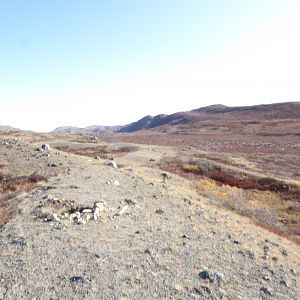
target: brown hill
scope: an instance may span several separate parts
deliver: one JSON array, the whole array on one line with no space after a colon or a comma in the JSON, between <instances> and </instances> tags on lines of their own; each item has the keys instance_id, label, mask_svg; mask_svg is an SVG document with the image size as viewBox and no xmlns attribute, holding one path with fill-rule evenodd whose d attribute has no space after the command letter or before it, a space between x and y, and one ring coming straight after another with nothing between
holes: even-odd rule
<instances>
[{"instance_id":1,"label":"brown hill","mask_svg":"<svg viewBox=\"0 0 300 300\"><path fill-rule=\"evenodd\" d=\"M134 132L142 130L147 130L151 129L156 131L189 132L215 133L217 130L221 133L249 133L265 135L300 134L300 102L290 102L288 103L278 103L274 104L239 107L229 107L221 105L214 105L193 110L186 112L180 112L169 115L147 116L138 121L122 127L118 132Z\"/></svg>"}]
</instances>

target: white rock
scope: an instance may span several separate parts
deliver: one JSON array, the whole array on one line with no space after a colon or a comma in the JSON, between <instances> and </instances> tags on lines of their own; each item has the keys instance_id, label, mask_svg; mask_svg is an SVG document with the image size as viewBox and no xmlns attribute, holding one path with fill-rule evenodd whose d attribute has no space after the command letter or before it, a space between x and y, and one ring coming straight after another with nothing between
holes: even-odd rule
<instances>
[{"instance_id":1,"label":"white rock","mask_svg":"<svg viewBox=\"0 0 300 300\"><path fill-rule=\"evenodd\" d=\"M128 205L125 205L124 207L120 209L118 213L115 215L120 216L125 213L125 212L128 208Z\"/></svg>"},{"instance_id":2,"label":"white rock","mask_svg":"<svg viewBox=\"0 0 300 300\"><path fill-rule=\"evenodd\" d=\"M85 213L92 213L93 211L93 209L86 209L82 210L83 215Z\"/></svg>"},{"instance_id":3,"label":"white rock","mask_svg":"<svg viewBox=\"0 0 300 300\"><path fill-rule=\"evenodd\" d=\"M98 220L98 217L100 213L100 209L97 207L96 206L93 212L93 216L95 222L96 221Z\"/></svg>"},{"instance_id":4,"label":"white rock","mask_svg":"<svg viewBox=\"0 0 300 300\"><path fill-rule=\"evenodd\" d=\"M107 162L107 166L109 166L113 168L117 169L118 167L115 161L110 160L110 161Z\"/></svg>"},{"instance_id":5,"label":"white rock","mask_svg":"<svg viewBox=\"0 0 300 300\"><path fill-rule=\"evenodd\" d=\"M86 224L86 220L82 219L83 218L79 218L78 217L77 222L78 225L82 225Z\"/></svg>"},{"instance_id":6,"label":"white rock","mask_svg":"<svg viewBox=\"0 0 300 300\"><path fill-rule=\"evenodd\" d=\"M47 151L51 150L50 149L50 145L48 144L44 144L41 146L42 150Z\"/></svg>"},{"instance_id":7,"label":"white rock","mask_svg":"<svg viewBox=\"0 0 300 300\"><path fill-rule=\"evenodd\" d=\"M99 208L99 212L101 212L105 210L105 205L107 204L103 201L98 201L100 202L95 202L94 204L93 211L95 208Z\"/></svg>"},{"instance_id":8,"label":"white rock","mask_svg":"<svg viewBox=\"0 0 300 300\"><path fill-rule=\"evenodd\" d=\"M120 186L120 182L118 180L114 180L112 183L112 185L116 186Z\"/></svg>"},{"instance_id":9,"label":"white rock","mask_svg":"<svg viewBox=\"0 0 300 300\"><path fill-rule=\"evenodd\" d=\"M48 222L52 221L56 222L60 221L60 219L57 214L54 213L49 215L45 218L44 217L44 221Z\"/></svg>"},{"instance_id":10,"label":"white rock","mask_svg":"<svg viewBox=\"0 0 300 300\"><path fill-rule=\"evenodd\" d=\"M53 196L49 194L47 197L47 200L53 202L60 200L56 197L53 197Z\"/></svg>"}]
</instances>

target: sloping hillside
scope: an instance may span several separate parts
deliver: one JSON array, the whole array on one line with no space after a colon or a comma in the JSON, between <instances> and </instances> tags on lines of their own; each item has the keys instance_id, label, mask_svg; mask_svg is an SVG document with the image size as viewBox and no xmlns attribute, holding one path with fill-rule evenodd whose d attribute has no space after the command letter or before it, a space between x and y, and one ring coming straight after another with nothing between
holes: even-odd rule
<instances>
[{"instance_id":1,"label":"sloping hillside","mask_svg":"<svg viewBox=\"0 0 300 300\"><path fill-rule=\"evenodd\" d=\"M162 132L199 133L243 134L248 133L262 135L300 135L300 102L290 102L288 103L280 103L264 105L249 106L229 107L222 105L212 105L185 112L179 112L169 115L161 114L154 116L147 115L139 120L123 126L102 126L96 125L83 128L67 126L56 128L52 133L60 133L76 134L81 133L92 134L111 133L115 132L124 133L129 133L147 130L152 130Z\"/></svg>"}]
</instances>

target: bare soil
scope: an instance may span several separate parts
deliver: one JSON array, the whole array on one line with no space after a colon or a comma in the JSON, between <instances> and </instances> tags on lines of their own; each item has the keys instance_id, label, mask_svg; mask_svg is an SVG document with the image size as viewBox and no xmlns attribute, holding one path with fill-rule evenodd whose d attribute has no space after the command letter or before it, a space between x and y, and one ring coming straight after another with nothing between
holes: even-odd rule
<instances>
[{"instance_id":1,"label":"bare soil","mask_svg":"<svg viewBox=\"0 0 300 300\"><path fill-rule=\"evenodd\" d=\"M133 145L135 151L119 153L113 160L124 167L116 169L107 166L107 159L97 160L90 156L77 155L55 149L55 147L68 146L64 149L85 149L107 147L118 150L125 145L121 142L109 144L100 139L92 143L86 136L75 136L69 137L26 134L17 137L3 136L0 141L0 161L5 163L1 173L16 179L33 174L47 178L35 184L30 191L16 191L12 198L18 205L17 213L11 216L1 228L0 253L0 299L220 299L298 299L300 292L300 249L295 243L256 224L256 221L215 202L226 192L231 198L224 198L227 204L247 195L251 204L256 205L262 194L272 202L281 203L280 195L275 199L272 191L246 190L226 185L219 185L210 178L191 180L159 169L158 164L168 157L200 158L201 150L175 146ZM98 222L91 220L82 225L62 216L90 207L97 201L105 201L105 208L100 214ZM262 175L260 171L252 169L252 162L242 156L234 157L235 161L248 166L242 170ZM36 151L44 141L52 146L49 152ZM48 220L47 216L59 215L59 220ZM291 184L297 184L297 180L289 178ZM123 214L118 214L123 207L127 207ZM241 168L231 164L230 168ZM220 164L225 162L213 161Z\"/></svg>"}]
</instances>

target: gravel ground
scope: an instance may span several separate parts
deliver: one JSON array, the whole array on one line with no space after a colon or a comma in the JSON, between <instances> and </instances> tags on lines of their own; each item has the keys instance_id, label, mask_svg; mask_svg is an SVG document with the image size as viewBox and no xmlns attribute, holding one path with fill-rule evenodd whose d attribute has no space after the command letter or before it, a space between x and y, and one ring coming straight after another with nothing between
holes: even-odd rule
<instances>
[{"instance_id":1,"label":"gravel ground","mask_svg":"<svg viewBox=\"0 0 300 300\"><path fill-rule=\"evenodd\" d=\"M160 171L137 164L130 167L130 158L123 169L115 169L106 165L106 161L87 158L52 150L48 153L36 151L37 145L11 140L0 140L0 160L9 161L8 170L15 174L28 174L35 172L52 177L32 191L18 195L22 211L1 228L0 251L0 299L228 299L300 299L300 248L293 243L255 226L250 220L209 205L209 201L197 194L188 181L173 175L168 179L164 179ZM104 201L105 205L97 221L91 220L81 225L69 218L70 214L84 208L92 208L95 202ZM43 219L58 214L59 220ZM121 215L117 214L124 206L127 210Z\"/></svg>"}]
</instances>

